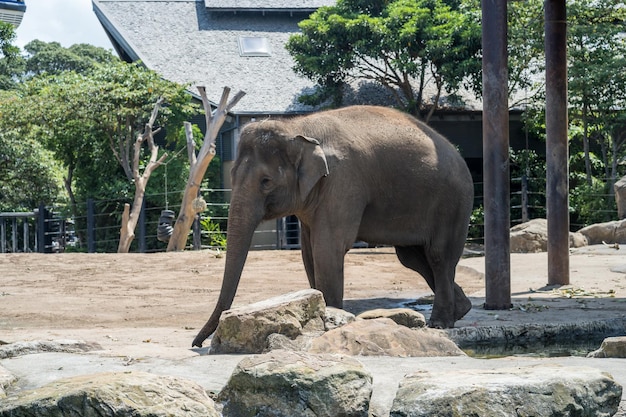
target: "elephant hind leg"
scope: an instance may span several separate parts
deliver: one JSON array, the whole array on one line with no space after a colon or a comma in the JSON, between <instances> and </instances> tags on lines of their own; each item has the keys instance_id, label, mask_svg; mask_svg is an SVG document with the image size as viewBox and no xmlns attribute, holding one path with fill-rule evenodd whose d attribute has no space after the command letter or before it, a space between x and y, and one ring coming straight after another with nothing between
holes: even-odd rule
<instances>
[{"instance_id":1,"label":"elephant hind leg","mask_svg":"<svg viewBox=\"0 0 626 417\"><path fill-rule=\"evenodd\" d=\"M433 292L435 292L435 284L434 275L426 257L423 247L417 246L396 246L395 248L397 256L402 265L415 271L423 277Z\"/></svg>"},{"instance_id":2,"label":"elephant hind leg","mask_svg":"<svg viewBox=\"0 0 626 417\"><path fill-rule=\"evenodd\" d=\"M418 246L395 246L396 253L402 265L415 271L423 277L433 292L436 294L437 282L431 263L428 258L424 247ZM459 285L453 282L454 296L454 311L453 315L454 321L459 320L465 316L470 310L472 306L471 302L467 297ZM454 277L454 270L451 277L452 281ZM443 271L441 274L446 275Z\"/></svg>"}]
</instances>

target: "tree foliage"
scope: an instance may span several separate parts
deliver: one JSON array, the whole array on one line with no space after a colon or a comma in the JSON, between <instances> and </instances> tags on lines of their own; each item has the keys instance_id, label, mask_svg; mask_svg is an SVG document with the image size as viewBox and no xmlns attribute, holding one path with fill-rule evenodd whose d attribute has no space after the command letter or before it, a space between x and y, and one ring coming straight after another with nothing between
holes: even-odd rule
<instances>
[{"instance_id":1,"label":"tree foliage","mask_svg":"<svg viewBox=\"0 0 626 417\"><path fill-rule=\"evenodd\" d=\"M120 60L105 49L87 44L76 44L66 48L57 42L46 42L38 40L34 40L25 45L26 57L26 75L30 77L45 74L59 74L66 71L74 71L80 73L85 73L95 68L101 64L110 64Z\"/></svg>"},{"instance_id":2,"label":"tree foliage","mask_svg":"<svg viewBox=\"0 0 626 417\"><path fill-rule=\"evenodd\" d=\"M23 73L25 64L24 60L20 54L20 49L14 45L16 35L13 25L4 22L0 22L0 90L6 90L15 88L18 77Z\"/></svg>"},{"instance_id":3,"label":"tree foliage","mask_svg":"<svg viewBox=\"0 0 626 417\"><path fill-rule=\"evenodd\" d=\"M626 40L624 33L626 26L626 10L622 0L600 0L592 2L577 0L568 4L568 18L570 22L568 36L568 47L570 62L568 70L569 78L569 99L573 110L570 115L572 122L581 126L579 137L583 145L587 188L594 188L592 176L600 174L612 183L618 175L618 163L626 156L626 76ZM594 172L592 163L594 148L604 162L604 172Z\"/></svg>"},{"instance_id":4,"label":"tree foliage","mask_svg":"<svg viewBox=\"0 0 626 417\"><path fill-rule=\"evenodd\" d=\"M510 107L517 107L528 106L538 101L543 102L545 96L544 91L545 84L543 74L545 69L544 40L544 13L542 0L528 0L530 1L507 2L508 35L507 41L508 47L508 70Z\"/></svg>"},{"instance_id":5,"label":"tree foliage","mask_svg":"<svg viewBox=\"0 0 626 417\"><path fill-rule=\"evenodd\" d=\"M171 126L167 134L174 134L193 109L184 87L164 80L155 73L138 64L128 64L118 60L104 65L99 65L87 72L63 71L52 75L47 72L34 77L23 83L20 90L22 99L15 111L15 118L36 123L30 125L31 132L37 131L40 138L66 168L66 187L72 196L71 186L76 185L81 199L110 196L111 186L118 183L115 189L124 188L119 182L130 185L133 179L132 169L133 145L138 132L142 132L157 99L163 96L167 105L160 110L157 124L161 126ZM117 177L103 181L106 174ZM112 170L111 163L118 167Z\"/></svg>"},{"instance_id":6,"label":"tree foliage","mask_svg":"<svg viewBox=\"0 0 626 417\"><path fill-rule=\"evenodd\" d=\"M32 138L22 136L15 130L0 130L0 211L31 211L42 202L51 203L63 202L62 188L60 180L61 168L53 157L52 153L48 151L38 142Z\"/></svg>"},{"instance_id":7,"label":"tree foliage","mask_svg":"<svg viewBox=\"0 0 626 417\"><path fill-rule=\"evenodd\" d=\"M164 105L160 109L155 125L160 131L156 139L161 147L174 146L179 129L196 109L191 103L191 97L182 86L165 80L139 63L129 64L123 62L104 49L85 45L76 45L63 49L59 44L34 41L27 45L25 68L12 92L0 95L0 129L14 131L15 135L38 143L63 169L62 181L72 204L73 216L83 216L85 207L75 204L91 198L112 201L105 209L117 215L110 217L112 224L118 224L123 202L131 200L135 191L133 166L135 142L139 134L143 131L158 98L164 98ZM149 157L142 146L139 156L139 170L143 169ZM176 181L180 175L172 171L171 186L182 188L185 180Z\"/></svg>"},{"instance_id":8,"label":"tree foliage","mask_svg":"<svg viewBox=\"0 0 626 417\"><path fill-rule=\"evenodd\" d=\"M394 96L398 105L419 116L431 110L426 119L439 104L443 89L454 94L462 85L480 94L480 56L481 36L479 20L480 11L475 2L466 0L451 1L439 0L394 0L382 2L373 0L339 0L336 6L320 8L300 24L301 34L292 35L286 47L295 60L295 71L316 82L321 89L312 98L319 102L332 97L337 105L341 100L341 88L343 84L356 80L365 80L377 83L387 88Z\"/></svg>"}]
</instances>

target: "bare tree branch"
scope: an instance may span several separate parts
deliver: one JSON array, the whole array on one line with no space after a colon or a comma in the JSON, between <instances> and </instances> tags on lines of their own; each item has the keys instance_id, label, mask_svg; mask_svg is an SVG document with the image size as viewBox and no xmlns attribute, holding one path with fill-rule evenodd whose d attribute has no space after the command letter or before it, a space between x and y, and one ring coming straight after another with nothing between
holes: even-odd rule
<instances>
[{"instance_id":1,"label":"bare tree branch","mask_svg":"<svg viewBox=\"0 0 626 417\"><path fill-rule=\"evenodd\" d=\"M152 129L155 122L164 99L160 97L155 104L149 120L144 127L144 132L137 135L133 145L132 170L130 167L135 187L135 194L133 202L132 209L130 209L130 205L126 204L124 210L122 217L122 223L120 233L120 240L118 246L118 253L127 253L135 236L134 231L136 227L145 195L145 190L149 179L153 171L164 162L168 155L166 152L158 159L159 148L154 141L154 134L161 130L160 128ZM139 171L141 150L144 143L147 143L150 156L148 163L141 174L140 169ZM130 145L129 140L124 141ZM127 159L127 165L131 164Z\"/></svg>"},{"instance_id":2,"label":"bare tree branch","mask_svg":"<svg viewBox=\"0 0 626 417\"><path fill-rule=\"evenodd\" d=\"M186 126L186 130L188 149L188 153L190 157L190 171L181 206L181 210L175 223L173 232L168 243L167 251L179 251L185 248L190 228L197 213L194 209L192 203L197 196L200 189L200 185L210 162L215 154L215 142L221 128L229 112L246 93L238 92L231 101L227 101L231 89L225 86L217 109L212 111L204 86L198 87L204 108L207 125L203 144L196 157L191 128Z\"/></svg>"}]
</instances>

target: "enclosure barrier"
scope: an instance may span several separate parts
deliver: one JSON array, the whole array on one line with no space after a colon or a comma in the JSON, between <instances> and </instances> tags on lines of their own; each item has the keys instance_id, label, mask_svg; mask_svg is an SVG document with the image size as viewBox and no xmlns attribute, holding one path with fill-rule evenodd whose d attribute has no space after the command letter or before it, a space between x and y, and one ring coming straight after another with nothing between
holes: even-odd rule
<instances>
[{"instance_id":1,"label":"enclosure barrier","mask_svg":"<svg viewBox=\"0 0 626 417\"><path fill-rule=\"evenodd\" d=\"M71 235L66 226L67 221L53 214L51 210L43 205L30 212L0 212L0 253L32 252L49 253L58 252L71 243Z\"/></svg>"},{"instance_id":2,"label":"enclosure barrier","mask_svg":"<svg viewBox=\"0 0 626 417\"><path fill-rule=\"evenodd\" d=\"M39 252L50 253L72 250L88 252L117 252L123 207L127 200L118 199L106 200L90 200L72 207L68 206L47 207L43 205L31 212L0 213L0 252ZM201 189L202 194L207 203L207 209L197 217L190 233L188 249L224 249L226 243L229 200L231 189ZM146 195L145 201L152 201L150 205L143 205L134 240L130 252L158 252L166 250L167 244L159 240L160 226L160 218L163 212L179 214L180 205L170 205L167 201L180 201L181 190L160 194ZM522 223L534 218L545 218L545 178L522 177L511 179L511 226ZM252 249L300 249L300 225L295 215L273 221L264 222L254 233ZM483 243L484 231L482 205L483 200L482 183L476 181L474 206L467 243L478 245ZM617 219L617 207L612 210L593 210L597 215ZM610 201L615 197L609 193L591 196L594 201ZM572 222L572 228L577 229L585 226ZM161 206L153 202L161 200L165 203ZM45 214L39 217L39 211Z\"/></svg>"}]
</instances>

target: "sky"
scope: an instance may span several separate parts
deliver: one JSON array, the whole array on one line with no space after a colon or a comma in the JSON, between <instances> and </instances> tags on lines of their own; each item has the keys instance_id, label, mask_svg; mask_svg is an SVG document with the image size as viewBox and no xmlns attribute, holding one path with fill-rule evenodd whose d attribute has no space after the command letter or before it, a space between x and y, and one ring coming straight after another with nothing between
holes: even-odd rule
<instances>
[{"instance_id":1,"label":"sky","mask_svg":"<svg viewBox=\"0 0 626 417\"><path fill-rule=\"evenodd\" d=\"M93 11L91 0L25 0L27 8L22 21L16 32L16 39L15 44L21 48L31 41L37 39L48 42L58 41L62 46L67 47L77 43L85 43L109 49L113 48L105 32Z\"/></svg>"}]
</instances>

